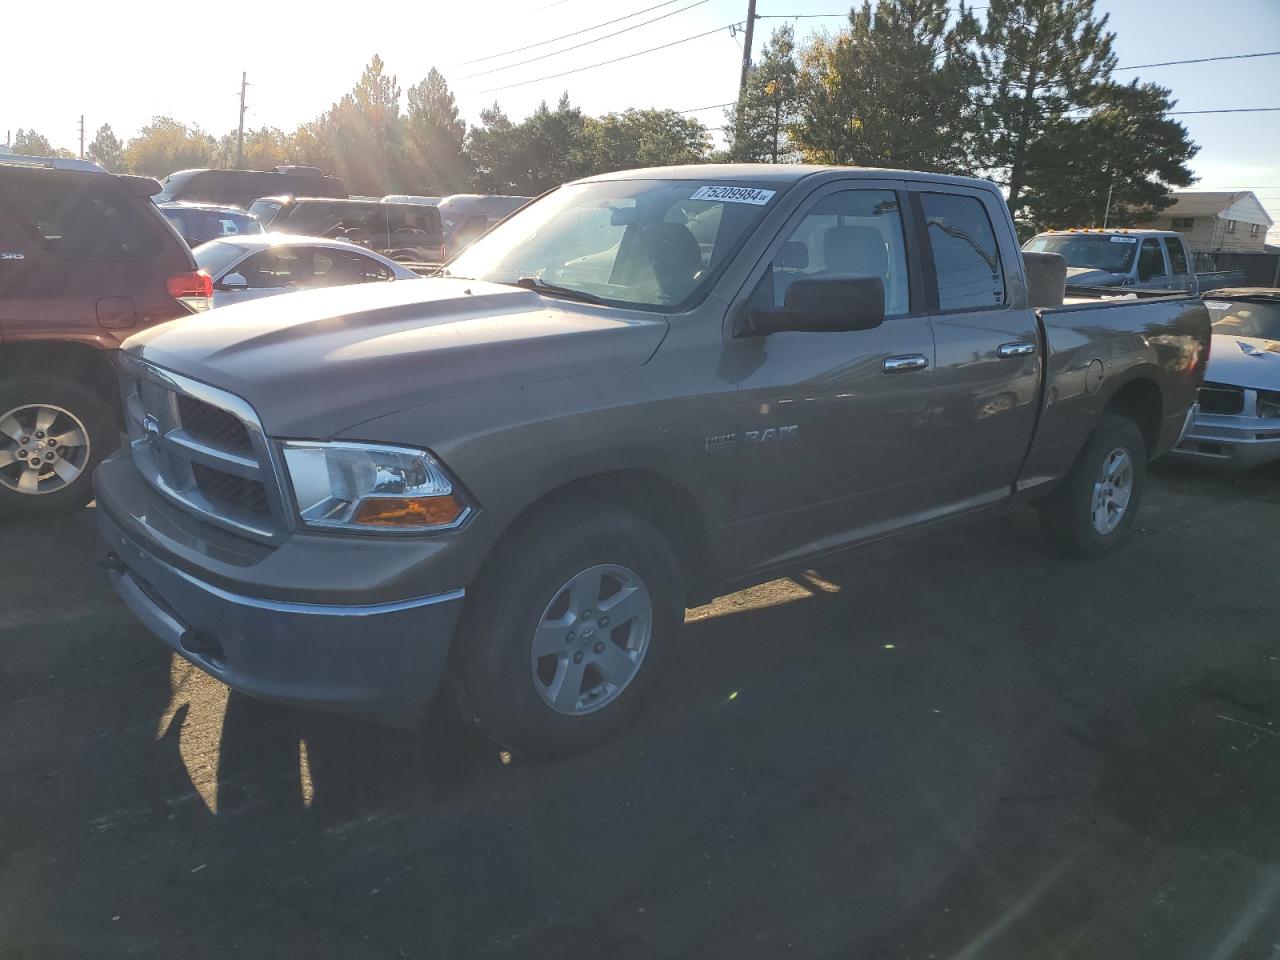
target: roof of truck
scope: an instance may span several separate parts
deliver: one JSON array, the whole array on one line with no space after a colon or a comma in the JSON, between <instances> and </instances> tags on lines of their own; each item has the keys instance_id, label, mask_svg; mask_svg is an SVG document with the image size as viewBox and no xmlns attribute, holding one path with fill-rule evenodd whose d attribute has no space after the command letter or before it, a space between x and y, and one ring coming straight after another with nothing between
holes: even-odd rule
<instances>
[{"instance_id":1,"label":"roof of truck","mask_svg":"<svg viewBox=\"0 0 1280 960\"><path fill-rule=\"evenodd\" d=\"M643 168L605 173L585 178L576 182L593 182L638 179L706 181L717 183L740 181L744 183L789 185L810 177L846 177L853 173L861 178L876 179L901 179L922 180L992 190L997 188L991 181L974 178L935 173L865 167L788 164L694 164L687 165Z\"/></svg>"}]
</instances>

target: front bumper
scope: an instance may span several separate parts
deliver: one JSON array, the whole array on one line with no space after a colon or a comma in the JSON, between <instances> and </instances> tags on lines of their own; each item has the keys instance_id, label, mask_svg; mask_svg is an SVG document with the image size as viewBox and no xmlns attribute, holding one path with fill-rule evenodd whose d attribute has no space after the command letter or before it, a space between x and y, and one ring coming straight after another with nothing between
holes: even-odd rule
<instances>
[{"instance_id":1,"label":"front bumper","mask_svg":"<svg viewBox=\"0 0 1280 960\"><path fill-rule=\"evenodd\" d=\"M1277 419L1243 415L1208 414L1199 410L1187 431L1171 452L1175 456L1214 464L1233 469L1247 469L1280 460L1280 423Z\"/></svg>"},{"instance_id":2,"label":"front bumper","mask_svg":"<svg viewBox=\"0 0 1280 960\"><path fill-rule=\"evenodd\" d=\"M280 600L253 594L252 566L245 568L238 583L222 587L166 557L163 542L150 537L137 516L119 515L110 487L98 476L98 523L109 553L110 576L119 596L141 622L178 654L239 692L269 700L340 710L402 723L422 713L446 669L448 653L465 593L458 588L425 596L363 604ZM351 584L332 583L333 596ZM305 557L296 555L291 561L305 567ZM326 584L313 582L309 586L322 591Z\"/></svg>"}]
</instances>

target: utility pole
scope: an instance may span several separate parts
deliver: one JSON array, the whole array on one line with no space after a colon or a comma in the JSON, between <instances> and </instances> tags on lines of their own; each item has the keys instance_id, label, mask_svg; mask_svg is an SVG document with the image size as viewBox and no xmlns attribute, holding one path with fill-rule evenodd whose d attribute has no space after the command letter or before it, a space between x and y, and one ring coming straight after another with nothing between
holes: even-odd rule
<instances>
[{"instance_id":1,"label":"utility pole","mask_svg":"<svg viewBox=\"0 0 1280 960\"><path fill-rule=\"evenodd\" d=\"M79 151L79 157L82 161L85 157L85 131L84 114L80 115L79 130L79 142L80 146Z\"/></svg>"},{"instance_id":2,"label":"utility pole","mask_svg":"<svg viewBox=\"0 0 1280 960\"><path fill-rule=\"evenodd\" d=\"M748 10L746 19L739 93L739 100L744 95L752 58L753 31L756 14L756 0L748 0Z\"/></svg>"},{"instance_id":3,"label":"utility pole","mask_svg":"<svg viewBox=\"0 0 1280 960\"><path fill-rule=\"evenodd\" d=\"M247 70L242 75L242 81L240 93L239 121L236 144L236 155L234 168L239 169L242 164L244 125L246 106Z\"/></svg>"},{"instance_id":4,"label":"utility pole","mask_svg":"<svg viewBox=\"0 0 1280 960\"><path fill-rule=\"evenodd\" d=\"M1105 230L1108 226L1109 212L1112 196L1113 184L1109 184L1106 205L1104 212L1104 221L1102 226Z\"/></svg>"}]
</instances>

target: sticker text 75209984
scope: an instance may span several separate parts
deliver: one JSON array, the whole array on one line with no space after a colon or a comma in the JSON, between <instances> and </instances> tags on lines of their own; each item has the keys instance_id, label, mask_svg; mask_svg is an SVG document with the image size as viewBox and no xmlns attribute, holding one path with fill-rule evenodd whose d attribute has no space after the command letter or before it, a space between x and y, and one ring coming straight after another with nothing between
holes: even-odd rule
<instances>
[{"instance_id":1,"label":"sticker text 75209984","mask_svg":"<svg viewBox=\"0 0 1280 960\"><path fill-rule=\"evenodd\" d=\"M776 191L745 187L739 187L706 185L698 188L692 195L690 199L697 200L705 200L764 205L775 195Z\"/></svg>"}]
</instances>

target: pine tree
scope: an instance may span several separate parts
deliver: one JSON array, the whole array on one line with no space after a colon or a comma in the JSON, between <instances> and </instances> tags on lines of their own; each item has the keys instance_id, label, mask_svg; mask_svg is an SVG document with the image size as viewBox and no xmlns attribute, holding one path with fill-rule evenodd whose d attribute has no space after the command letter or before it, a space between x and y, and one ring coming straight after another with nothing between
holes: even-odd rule
<instances>
[{"instance_id":1,"label":"pine tree","mask_svg":"<svg viewBox=\"0 0 1280 960\"><path fill-rule=\"evenodd\" d=\"M466 124L460 117L454 97L441 73L432 67L425 79L409 88L407 95L408 107L405 123L405 136L407 157L413 168L409 173L411 181L426 193L444 195L464 189L471 180L464 155Z\"/></svg>"},{"instance_id":2,"label":"pine tree","mask_svg":"<svg viewBox=\"0 0 1280 960\"><path fill-rule=\"evenodd\" d=\"M97 131L93 140L87 148L87 156L111 172L120 172L123 168L123 144L115 135L109 124L103 124Z\"/></svg>"},{"instance_id":3,"label":"pine tree","mask_svg":"<svg viewBox=\"0 0 1280 960\"><path fill-rule=\"evenodd\" d=\"M726 114L727 159L737 162L787 162L796 158L786 130L794 120L798 101L798 74L794 51L795 46L793 26L787 25L775 30L763 49L759 60L749 72L746 87L741 98Z\"/></svg>"}]
</instances>

